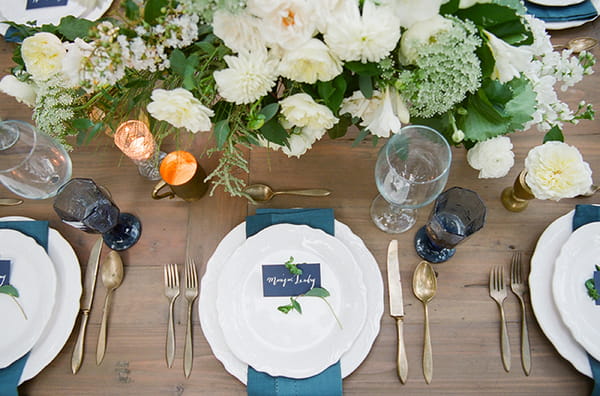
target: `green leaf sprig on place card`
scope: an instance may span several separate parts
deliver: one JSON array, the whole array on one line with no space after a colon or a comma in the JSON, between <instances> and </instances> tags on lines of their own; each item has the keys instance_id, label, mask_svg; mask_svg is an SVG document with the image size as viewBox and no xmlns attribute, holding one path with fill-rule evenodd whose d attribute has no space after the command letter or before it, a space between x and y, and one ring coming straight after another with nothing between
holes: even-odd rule
<instances>
[{"instance_id":1,"label":"green leaf sprig on place card","mask_svg":"<svg viewBox=\"0 0 600 396\"><path fill-rule=\"evenodd\" d=\"M591 278L587 280L586 279L585 285L587 292L588 296L595 301L599 299L600 299L600 294L598 290L597 290L595 286L594 280L595 279ZM595 267L596 271L600 271L600 267L599 265L595 265Z\"/></svg>"},{"instance_id":2,"label":"green leaf sprig on place card","mask_svg":"<svg viewBox=\"0 0 600 396\"><path fill-rule=\"evenodd\" d=\"M19 293L18 291L14 286L10 285L4 285L0 286L0 294L5 294L11 297L18 307L26 320L28 320L27 316L23 308L17 299L19 297Z\"/></svg>"},{"instance_id":3,"label":"green leaf sprig on place card","mask_svg":"<svg viewBox=\"0 0 600 396\"><path fill-rule=\"evenodd\" d=\"M294 263L294 259L292 255L284 264L291 274L296 275L302 275L303 271L299 267L298 269L297 264Z\"/></svg>"}]
</instances>

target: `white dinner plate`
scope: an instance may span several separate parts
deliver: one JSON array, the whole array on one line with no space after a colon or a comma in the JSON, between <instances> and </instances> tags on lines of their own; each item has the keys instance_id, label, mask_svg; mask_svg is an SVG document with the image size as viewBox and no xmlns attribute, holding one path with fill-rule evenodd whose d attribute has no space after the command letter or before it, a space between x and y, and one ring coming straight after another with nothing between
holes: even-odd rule
<instances>
[{"instance_id":1,"label":"white dinner plate","mask_svg":"<svg viewBox=\"0 0 600 396\"><path fill-rule=\"evenodd\" d=\"M554 300L563 321L570 331L574 339L590 354L597 360L600 360L600 311L600 307L588 296L585 282L593 276L595 265L600 265L600 222L593 222L582 226L575 230L564 244L556 260L555 265L552 286Z\"/></svg>"},{"instance_id":2,"label":"white dinner plate","mask_svg":"<svg viewBox=\"0 0 600 396\"><path fill-rule=\"evenodd\" d=\"M51 315L55 299L56 283L56 275L51 261L44 249L32 238L14 230L6 229L0 229L0 258L11 260L10 284L16 288L19 294L16 300L22 308L23 313L13 298L5 294L0 294L0 311L2 315L2 324L0 328L0 368L7 367L30 350L40 337Z\"/></svg>"},{"instance_id":3,"label":"white dinner plate","mask_svg":"<svg viewBox=\"0 0 600 396\"><path fill-rule=\"evenodd\" d=\"M229 348L219 325L216 305L217 291L217 280L224 264L236 248L243 244L246 239L245 232L245 223L241 223L228 233L219 244L207 264L206 271L202 279L198 306L201 325L204 334L216 358L221 361L227 371L246 385L248 365L236 357ZM380 330L380 322L383 312L383 283L380 271L376 261L361 239L351 231L349 227L336 220L335 225L335 238L339 240L349 248L362 271L364 283L367 287L367 315L365 323L357 338L348 351L343 354L340 360L342 377L348 376L361 364L368 354Z\"/></svg>"},{"instance_id":4,"label":"white dinner plate","mask_svg":"<svg viewBox=\"0 0 600 396\"><path fill-rule=\"evenodd\" d=\"M587 0L527 0L531 3L544 6L569 6L579 4Z\"/></svg>"},{"instance_id":5,"label":"white dinner plate","mask_svg":"<svg viewBox=\"0 0 600 396\"><path fill-rule=\"evenodd\" d=\"M273 376L283 376L291 378L305 378L318 374L339 360L342 354L349 349L363 327L366 315L366 289L362 277L362 272L348 248L339 240L321 230L304 225L278 224L266 228L246 240L224 264L218 281L217 308L219 320L227 345L237 357L258 371L265 372ZM262 265L284 264L292 256L295 263L320 263L321 286L329 291L330 295L325 302L319 298L300 297L298 301L302 306L302 314L292 311L284 315L277 307L291 303L289 297L263 297ZM342 323L340 327L331 309Z\"/></svg>"},{"instance_id":6,"label":"white dinner plate","mask_svg":"<svg viewBox=\"0 0 600 396\"><path fill-rule=\"evenodd\" d=\"M555 220L547 227L538 240L537 244L531 259L531 265L529 279L530 294L532 307L537 320L542 330L561 356L571 363L581 373L591 378L592 376L591 370L585 349L574 340L569 330L563 322L555 304L552 292L552 281L555 261L563 245L572 233L572 224L574 209L568 213Z\"/></svg>"},{"instance_id":7,"label":"white dinner plate","mask_svg":"<svg viewBox=\"0 0 600 396\"><path fill-rule=\"evenodd\" d=\"M2 0L0 3L0 21L9 21L24 24L30 21L36 21L36 25L51 24L57 25L62 17L70 15L94 21L102 16L111 6L113 0L96 0L92 7L86 7L84 0L81 4L75 0L69 0L67 4L63 6L47 7L31 9L26 9L27 0ZM4 35L9 25L5 24L0 24L0 34Z\"/></svg>"},{"instance_id":8,"label":"white dinner plate","mask_svg":"<svg viewBox=\"0 0 600 396\"><path fill-rule=\"evenodd\" d=\"M34 377L56 357L65 344L72 331L79 309L79 301L82 291L80 266L76 255L71 246L57 230L49 227L48 248L48 254L53 263L57 278L56 299L51 317L38 341L32 348L20 378L19 384ZM30 218L18 216L0 218L0 221L32 221Z\"/></svg>"}]
</instances>

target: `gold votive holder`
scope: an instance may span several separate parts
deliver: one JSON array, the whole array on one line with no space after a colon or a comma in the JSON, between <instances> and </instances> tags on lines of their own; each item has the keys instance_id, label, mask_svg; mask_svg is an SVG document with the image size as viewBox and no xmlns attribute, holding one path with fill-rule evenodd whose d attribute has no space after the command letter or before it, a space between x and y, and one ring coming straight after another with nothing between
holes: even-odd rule
<instances>
[{"instance_id":1,"label":"gold votive holder","mask_svg":"<svg viewBox=\"0 0 600 396\"><path fill-rule=\"evenodd\" d=\"M508 210L514 212L520 212L527 208L529 201L535 198L530 188L526 183L525 178L527 173L524 169L517 177L513 185L513 186L505 188L502 192L501 199L504 207Z\"/></svg>"}]
</instances>

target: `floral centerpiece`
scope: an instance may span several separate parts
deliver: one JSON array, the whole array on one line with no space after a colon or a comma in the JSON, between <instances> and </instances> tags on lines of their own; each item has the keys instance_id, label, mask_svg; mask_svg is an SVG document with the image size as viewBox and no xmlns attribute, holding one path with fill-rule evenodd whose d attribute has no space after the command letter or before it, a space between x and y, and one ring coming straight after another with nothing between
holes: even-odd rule
<instances>
[{"instance_id":1,"label":"floral centerpiece","mask_svg":"<svg viewBox=\"0 0 600 396\"><path fill-rule=\"evenodd\" d=\"M420 0L147 0L143 7L135 0L123 0L118 15L93 22L66 16L58 25L33 26L12 24L8 38L23 42L16 47L12 73L1 80L0 89L33 107L33 118L39 128L69 146L68 135L77 135L77 143L88 141L101 130L112 129L141 110L149 114L149 125L159 145L169 134L213 132L215 143L206 153L220 152L219 165L208 177L234 195L240 195L244 182L236 171L248 169L241 147L267 146L291 156L301 156L326 134L333 139L344 135L351 124L360 128L356 140L385 138L399 131L403 123L427 124L442 132L450 143L476 149L471 157L474 167L483 169L479 143L534 126L546 132L545 140L562 140L561 124L593 117L592 107L582 102L575 111L559 100L554 87L560 83L565 90L590 72L595 59L588 53L554 52L542 22L528 15L520 0ZM512 166L509 142L503 141L502 164ZM506 172L482 172L481 177L500 177Z\"/></svg>"}]
</instances>

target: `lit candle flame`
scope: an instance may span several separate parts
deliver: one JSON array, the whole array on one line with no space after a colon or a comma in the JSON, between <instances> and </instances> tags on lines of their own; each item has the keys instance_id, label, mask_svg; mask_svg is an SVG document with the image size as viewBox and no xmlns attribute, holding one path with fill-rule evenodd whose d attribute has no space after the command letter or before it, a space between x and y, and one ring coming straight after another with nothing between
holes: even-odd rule
<instances>
[{"instance_id":1,"label":"lit candle flame","mask_svg":"<svg viewBox=\"0 0 600 396\"><path fill-rule=\"evenodd\" d=\"M148 127L144 122L137 120L130 120L121 124L117 129L114 136L115 143L120 150L131 159L140 161L148 159L154 154L156 146L154 139Z\"/></svg>"}]
</instances>

